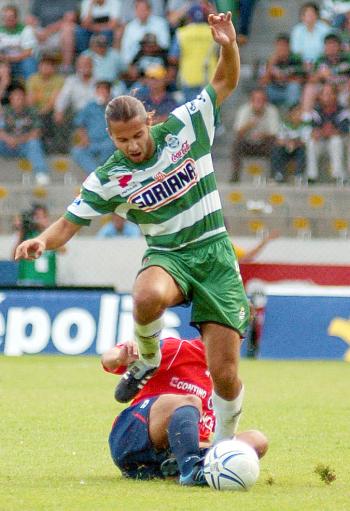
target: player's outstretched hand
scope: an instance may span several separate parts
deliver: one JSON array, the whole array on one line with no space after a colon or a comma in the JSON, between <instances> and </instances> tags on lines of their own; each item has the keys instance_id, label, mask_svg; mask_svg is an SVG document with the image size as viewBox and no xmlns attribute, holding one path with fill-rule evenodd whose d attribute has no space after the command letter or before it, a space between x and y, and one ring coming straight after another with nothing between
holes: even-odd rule
<instances>
[{"instance_id":1,"label":"player's outstretched hand","mask_svg":"<svg viewBox=\"0 0 350 511\"><path fill-rule=\"evenodd\" d=\"M27 240L23 241L17 248L15 252L15 260L17 261L20 259L33 260L38 258L42 255L45 250L45 243L40 240L36 238L34 238Z\"/></svg>"},{"instance_id":2,"label":"player's outstretched hand","mask_svg":"<svg viewBox=\"0 0 350 511\"><path fill-rule=\"evenodd\" d=\"M235 29L232 22L232 15L229 10L226 14L222 13L216 14L210 14L208 17L208 22L212 32L213 39L221 46L225 46L232 45L236 40L236 34Z\"/></svg>"},{"instance_id":3,"label":"player's outstretched hand","mask_svg":"<svg viewBox=\"0 0 350 511\"><path fill-rule=\"evenodd\" d=\"M119 350L118 355L118 361L119 365L127 366L133 362L138 359L138 347L136 342L134 341L126 341L123 345Z\"/></svg>"}]
</instances>

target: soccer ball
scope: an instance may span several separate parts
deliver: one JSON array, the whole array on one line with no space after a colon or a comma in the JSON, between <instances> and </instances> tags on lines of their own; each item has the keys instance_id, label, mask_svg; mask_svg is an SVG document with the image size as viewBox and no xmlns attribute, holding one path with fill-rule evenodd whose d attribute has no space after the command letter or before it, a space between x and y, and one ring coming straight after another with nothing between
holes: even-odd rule
<instances>
[{"instance_id":1,"label":"soccer ball","mask_svg":"<svg viewBox=\"0 0 350 511\"><path fill-rule=\"evenodd\" d=\"M260 471L259 466L259 460L255 450L246 443L239 440L233 439L222 441L210 448L206 455L204 463L204 475L209 486L217 490L245 491L251 488L256 482L259 476Z\"/></svg>"}]
</instances>

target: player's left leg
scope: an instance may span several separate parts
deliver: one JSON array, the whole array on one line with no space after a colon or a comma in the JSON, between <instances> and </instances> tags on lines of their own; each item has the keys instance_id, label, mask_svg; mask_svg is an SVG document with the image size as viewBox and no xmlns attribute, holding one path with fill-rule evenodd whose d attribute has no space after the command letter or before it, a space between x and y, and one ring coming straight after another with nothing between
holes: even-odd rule
<instances>
[{"instance_id":1,"label":"player's left leg","mask_svg":"<svg viewBox=\"0 0 350 511\"><path fill-rule=\"evenodd\" d=\"M256 452L259 458L262 458L266 453L268 449L268 440L266 436L262 432L258 430L248 430L243 432L239 433L234 437L238 439L245 442L252 447Z\"/></svg>"},{"instance_id":2,"label":"player's left leg","mask_svg":"<svg viewBox=\"0 0 350 511\"><path fill-rule=\"evenodd\" d=\"M201 328L202 338L206 345L208 366L212 377L214 386L213 399L213 404L216 415L216 425L214 437L214 443L223 439L232 437L237 429L242 407L244 392L244 388L241 381L238 376L238 368L240 353L240 335L233 329L220 324L210 323L202 323Z\"/></svg>"},{"instance_id":3,"label":"player's left leg","mask_svg":"<svg viewBox=\"0 0 350 511\"><path fill-rule=\"evenodd\" d=\"M189 395L181 395L167 394L161 396L153 403L150 414L149 427L149 432L150 438L154 447L160 450L169 447L173 455L175 456L180 473L180 484L187 485L201 485L206 484L204 476L202 474L202 465L200 456L199 437L199 421L202 407L201 401L197 396Z\"/></svg>"}]
</instances>

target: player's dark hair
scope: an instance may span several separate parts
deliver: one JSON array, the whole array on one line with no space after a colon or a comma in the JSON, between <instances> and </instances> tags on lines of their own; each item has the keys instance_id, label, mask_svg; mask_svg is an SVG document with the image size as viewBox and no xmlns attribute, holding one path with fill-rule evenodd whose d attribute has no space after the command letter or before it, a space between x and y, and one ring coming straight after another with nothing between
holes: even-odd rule
<instances>
[{"instance_id":1,"label":"player's dark hair","mask_svg":"<svg viewBox=\"0 0 350 511\"><path fill-rule=\"evenodd\" d=\"M18 17L18 9L16 5L9 4L2 6L2 11L9 10L13 12L16 17Z\"/></svg>"},{"instance_id":2,"label":"player's dark hair","mask_svg":"<svg viewBox=\"0 0 350 511\"><path fill-rule=\"evenodd\" d=\"M280 33L276 36L275 40L276 42L280 41L284 41L288 43L290 42L290 38L289 34L285 33Z\"/></svg>"},{"instance_id":3,"label":"player's dark hair","mask_svg":"<svg viewBox=\"0 0 350 511\"><path fill-rule=\"evenodd\" d=\"M112 99L108 104L105 111L105 119L109 130L111 121L117 122L119 121L126 122L139 116L142 120L146 121L148 117L148 114L142 102L136 98L128 95L123 95Z\"/></svg>"},{"instance_id":4,"label":"player's dark hair","mask_svg":"<svg viewBox=\"0 0 350 511\"><path fill-rule=\"evenodd\" d=\"M300 14L303 15L305 11L305 10L309 8L314 10L318 18L320 14L320 10L318 4L317 4L314 2L307 2L303 4L300 9Z\"/></svg>"},{"instance_id":5,"label":"player's dark hair","mask_svg":"<svg viewBox=\"0 0 350 511\"><path fill-rule=\"evenodd\" d=\"M328 34L324 39L324 43L326 43L328 41L335 41L339 44L341 44L341 40L339 36L337 34L331 33L333 34Z\"/></svg>"}]
</instances>

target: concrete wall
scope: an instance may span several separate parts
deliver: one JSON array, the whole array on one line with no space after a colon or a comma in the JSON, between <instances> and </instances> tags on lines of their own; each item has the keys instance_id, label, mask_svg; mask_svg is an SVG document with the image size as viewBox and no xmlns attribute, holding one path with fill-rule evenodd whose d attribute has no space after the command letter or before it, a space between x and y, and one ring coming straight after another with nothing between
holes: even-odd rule
<instances>
[{"instance_id":1,"label":"concrete wall","mask_svg":"<svg viewBox=\"0 0 350 511\"><path fill-rule=\"evenodd\" d=\"M120 291L130 291L138 270L141 266L142 256L146 247L143 239L130 240L126 239L98 240L83 236L73 239L68 245L67 255L59 256L59 285L110 285L115 287ZM300 240L280 238L267 245L256 260L258 262L308 264L350 265L350 240ZM0 259L11 259L11 251L13 244L13 236L0 236ZM236 238L235 243L245 248L250 248L256 244L256 240L252 238Z\"/></svg>"}]
</instances>

